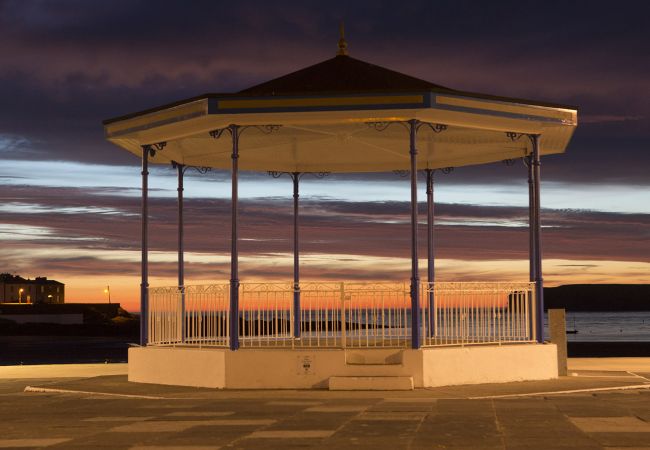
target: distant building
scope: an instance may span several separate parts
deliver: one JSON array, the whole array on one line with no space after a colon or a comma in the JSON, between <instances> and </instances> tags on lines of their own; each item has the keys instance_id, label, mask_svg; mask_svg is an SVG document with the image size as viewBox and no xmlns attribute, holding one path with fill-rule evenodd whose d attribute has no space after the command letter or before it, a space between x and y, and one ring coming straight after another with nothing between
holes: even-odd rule
<instances>
[{"instance_id":1,"label":"distant building","mask_svg":"<svg viewBox=\"0 0 650 450\"><path fill-rule=\"evenodd\" d=\"M0 303L50 304L64 304L64 284L54 280L49 280L45 277L37 277L33 280L24 278L20 276L4 273L0 275Z\"/></svg>"}]
</instances>

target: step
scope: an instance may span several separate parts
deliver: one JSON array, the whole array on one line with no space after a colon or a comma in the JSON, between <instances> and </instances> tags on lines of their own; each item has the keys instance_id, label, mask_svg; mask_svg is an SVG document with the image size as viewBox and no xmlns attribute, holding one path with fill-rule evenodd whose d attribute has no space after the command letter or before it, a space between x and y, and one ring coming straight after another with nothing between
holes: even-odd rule
<instances>
[{"instance_id":1,"label":"step","mask_svg":"<svg viewBox=\"0 0 650 450\"><path fill-rule=\"evenodd\" d=\"M413 378L408 376L334 376L329 378L329 390L334 391L348 391L359 390L382 391L405 390L414 390Z\"/></svg>"},{"instance_id":2,"label":"step","mask_svg":"<svg viewBox=\"0 0 650 450\"><path fill-rule=\"evenodd\" d=\"M403 358L403 350L387 349L360 349L358 350L346 350L345 356L346 358L346 364L351 365L398 365L402 364Z\"/></svg>"}]
</instances>

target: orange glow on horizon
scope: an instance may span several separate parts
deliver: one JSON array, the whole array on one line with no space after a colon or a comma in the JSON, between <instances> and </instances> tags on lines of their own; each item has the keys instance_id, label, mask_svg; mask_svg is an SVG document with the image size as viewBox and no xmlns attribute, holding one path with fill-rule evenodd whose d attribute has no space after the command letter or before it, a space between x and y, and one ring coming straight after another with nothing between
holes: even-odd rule
<instances>
[{"instance_id":1,"label":"orange glow on horizon","mask_svg":"<svg viewBox=\"0 0 650 450\"><path fill-rule=\"evenodd\" d=\"M545 286L550 287L566 284L613 283L630 284L650 283L650 262L640 262L548 259L544 261ZM139 294L140 276L135 274L131 276L114 275L93 276L89 275L72 277L62 273L53 273L50 277L66 283L66 303L108 303L107 297L103 292L106 285L110 285L112 303L120 303L124 309L134 312L139 311ZM527 260L505 260L471 261L441 259L436 260L437 276L438 281L527 281L528 277L527 271L528 265ZM352 262L335 261L334 258L324 262L321 254L319 264L307 263L302 266L303 273L302 278L303 282L332 282L332 280L315 277L307 271L315 272L313 265L324 267L331 265L354 274L381 270L389 275L384 279L365 281L370 282L405 282L408 286L408 260L404 258L394 258L393 264L386 264L386 259L374 261L373 258L358 257ZM276 268L277 273L287 273L284 279L279 275L264 279L246 277L244 267L241 274L242 283L268 282L290 284L291 278L291 267L288 263ZM150 277L150 286L175 286L177 281L175 277ZM227 276L222 280L188 279L185 285L228 283ZM425 280L426 261L421 261L422 279ZM398 266L401 279L395 278Z\"/></svg>"}]
</instances>

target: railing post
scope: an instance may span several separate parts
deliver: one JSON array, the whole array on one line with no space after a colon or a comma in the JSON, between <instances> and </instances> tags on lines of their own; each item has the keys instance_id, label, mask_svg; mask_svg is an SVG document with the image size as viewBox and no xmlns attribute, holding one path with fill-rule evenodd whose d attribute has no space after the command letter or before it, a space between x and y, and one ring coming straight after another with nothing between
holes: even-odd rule
<instances>
[{"instance_id":1,"label":"railing post","mask_svg":"<svg viewBox=\"0 0 650 450\"><path fill-rule=\"evenodd\" d=\"M340 284L340 299L341 321L341 336L342 348L346 349L347 343L347 322L345 300L345 286L342 281Z\"/></svg>"},{"instance_id":2,"label":"railing post","mask_svg":"<svg viewBox=\"0 0 650 450\"><path fill-rule=\"evenodd\" d=\"M232 171L231 186L232 190L231 197L232 204L231 215L231 266L230 289L230 350L237 350L239 347L239 289L238 266L238 169L239 147L239 126L235 125L230 125L229 127L232 139Z\"/></svg>"},{"instance_id":3,"label":"railing post","mask_svg":"<svg viewBox=\"0 0 650 450\"><path fill-rule=\"evenodd\" d=\"M152 150L150 145L142 145L142 169L141 173L142 177L141 224L141 281L140 304L140 346L146 346L148 341L148 324L149 320L148 307L148 212L148 159L150 151Z\"/></svg>"},{"instance_id":4,"label":"railing post","mask_svg":"<svg viewBox=\"0 0 650 450\"><path fill-rule=\"evenodd\" d=\"M536 326L537 322L537 309L536 286L533 282L531 288L529 292L530 298L530 320L529 325L531 332L531 336L532 340L538 340L538 331Z\"/></svg>"},{"instance_id":5,"label":"railing post","mask_svg":"<svg viewBox=\"0 0 650 450\"><path fill-rule=\"evenodd\" d=\"M411 284L410 288L411 304L411 346L414 350L420 348L420 322L419 285L418 254L418 237L417 230L418 226L417 183L417 159L416 138L419 121L414 119L408 121L409 125L410 155L410 171L411 193Z\"/></svg>"},{"instance_id":6,"label":"railing post","mask_svg":"<svg viewBox=\"0 0 650 450\"><path fill-rule=\"evenodd\" d=\"M183 204L183 193L184 189L183 180L185 168L184 165L173 162L177 170L177 177L178 185L177 189L178 205L178 238L178 288L180 296L180 316L181 328L180 326L181 342L184 342L186 333L185 328L185 299L184 276L184 233Z\"/></svg>"},{"instance_id":7,"label":"railing post","mask_svg":"<svg viewBox=\"0 0 650 450\"><path fill-rule=\"evenodd\" d=\"M532 169L532 209L533 225L531 230L531 234L534 264L534 276L537 308L536 324L535 324L537 340L540 344L544 342L544 333L543 329L544 317L543 285L542 268L541 241L541 214L540 193L541 189L540 166L540 134L528 135L532 145L532 149L530 161Z\"/></svg>"},{"instance_id":8,"label":"railing post","mask_svg":"<svg viewBox=\"0 0 650 450\"><path fill-rule=\"evenodd\" d=\"M293 206L294 210L293 239L294 261L294 276L293 311L293 317L294 327L293 334L294 338L300 338L301 332L301 322L300 318L301 314L300 295L299 253L299 188L300 172L292 172L293 188Z\"/></svg>"},{"instance_id":9,"label":"railing post","mask_svg":"<svg viewBox=\"0 0 650 450\"><path fill-rule=\"evenodd\" d=\"M434 200L433 196L434 180L434 169L426 169L427 219L427 267L428 271L427 275L428 319L428 337L431 338L435 335L435 323L433 315L434 307L434 299L433 284L435 280L435 267L434 244Z\"/></svg>"}]
</instances>

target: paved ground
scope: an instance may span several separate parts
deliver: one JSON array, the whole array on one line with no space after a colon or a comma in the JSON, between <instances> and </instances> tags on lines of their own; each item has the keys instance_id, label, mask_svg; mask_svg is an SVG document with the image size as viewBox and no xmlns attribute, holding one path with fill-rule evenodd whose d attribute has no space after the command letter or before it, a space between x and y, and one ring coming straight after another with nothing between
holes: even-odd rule
<instances>
[{"instance_id":1,"label":"paved ground","mask_svg":"<svg viewBox=\"0 0 650 450\"><path fill-rule=\"evenodd\" d=\"M0 448L56 448L195 449L358 448L387 449L410 448L500 449L611 448L650 448L650 372L590 370L574 372L573 376L551 381L441 388L406 392L224 391L127 383L125 375L106 375L90 378L0 378Z\"/></svg>"}]
</instances>

